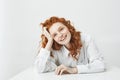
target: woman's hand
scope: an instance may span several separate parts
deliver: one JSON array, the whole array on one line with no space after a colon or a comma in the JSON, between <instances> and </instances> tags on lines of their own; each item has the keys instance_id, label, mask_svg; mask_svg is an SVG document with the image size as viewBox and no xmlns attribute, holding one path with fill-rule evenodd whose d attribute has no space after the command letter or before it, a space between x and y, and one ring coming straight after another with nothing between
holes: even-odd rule
<instances>
[{"instance_id":1,"label":"woman's hand","mask_svg":"<svg viewBox=\"0 0 120 80\"><path fill-rule=\"evenodd\" d=\"M49 40L47 41L52 40L52 38L50 34L47 30L46 27L42 27L42 34Z\"/></svg>"},{"instance_id":2,"label":"woman's hand","mask_svg":"<svg viewBox=\"0 0 120 80\"><path fill-rule=\"evenodd\" d=\"M72 74L76 74L78 71L76 67L72 68L66 67L65 65L61 65L57 67L55 71L56 74L59 75L63 74L63 73L67 74L65 73Z\"/></svg>"},{"instance_id":3,"label":"woman's hand","mask_svg":"<svg viewBox=\"0 0 120 80\"><path fill-rule=\"evenodd\" d=\"M48 40L48 41L45 48L48 50L51 50L51 48L53 44L53 39L50 34L47 30L46 27L42 27L42 33Z\"/></svg>"}]
</instances>

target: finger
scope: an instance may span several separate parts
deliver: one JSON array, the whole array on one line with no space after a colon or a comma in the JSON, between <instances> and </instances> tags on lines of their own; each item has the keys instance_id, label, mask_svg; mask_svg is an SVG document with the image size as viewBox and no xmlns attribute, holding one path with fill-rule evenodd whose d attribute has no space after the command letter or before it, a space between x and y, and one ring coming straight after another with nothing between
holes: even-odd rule
<instances>
[{"instance_id":1,"label":"finger","mask_svg":"<svg viewBox=\"0 0 120 80\"><path fill-rule=\"evenodd\" d=\"M48 32L46 27L44 27L44 32L46 35L50 35L49 32Z\"/></svg>"},{"instance_id":2,"label":"finger","mask_svg":"<svg viewBox=\"0 0 120 80\"><path fill-rule=\"evenodd\" d=\"M58 66L55 70L55 74L59 75L58 74L58 69L59 71L58 67L59 68Z\"/></svg>"},{"instance_id":3,"label":"finger","mask_svg":"<svg viewBox=\"0 0 120 80\"><path fill-rule=\"evenodd\" d=\"M59 75L62 69L66 67L62 64L59 66L58 65L57 74L58 75Z\"/></svg>"},{"instance_id":4,"label":"finger","mask_svg":"<svg viewBox=\"0 0 120 80\"><path fill-rule=\"evenodd\" d=\"M63 67L59 66L56 68L56 73L58 76L60 72L62 68Z\"/></svg>"},{"instance_id":5,"label":"finger","mask_svg":"<svg viewBox=\"0 0 120 80\"><path fill-rule=\"evenodd\" d=\"M46 28L44 28L44 33L47 34L48 34L48 30L47 32Z\"/></svg>"},{"instance_id":6,"label":"finger","mask_svg":"<svg viewBox=\"0 0 120 80\"><path fill-rule=\"evenodd\" d=\"M42 34L44 34L44 27L42 27Z\"/></svg>"},{"instance_id":7,"label":"finger","mask_svg":"<svg viewBox=\"0 0 120 80\"><path fill-rule=\"evenodd\" d=\"M43 33L46 37L50 37L50 36L47 30L46 31L46 27L44 27L43 30L42 35Z\"/></svg>"},{"instance_id":8,"label":"finger","mask_svg":"<svg viewBox=\"0 0 120 80\"><path fill-rule=\"evenodd\" d=\"M43 27L44 30L48 29L46 28L48 27Z\"/></svg>"},{"instance_id":9,"label":"finger","mask_svg":"<svg viewBox=\"0 0 120 80\"><path fill-rule=\"evenodd\" d=\"M55 74L57 74L57 67L55 70Z\"/></svg>"},{"instance_id":10,"label":"finger","mask_svg":"<svg viewBox=\"0 0 120 80\"><path fill-rule=\"evenodd\" d=\"M62 75L63 72L67 70L65 69L61 69L60 73L58 74L61 75Z\"/></svg>"},{"instance_id":11,"label":"finger","mask_svg":"<svg viewBox=\"0 0 120 80\"><path fill-rule=\"evenodd\" d=\"M48 27L42 27L42 31L46 31L44 30Z\"/></svg>"},{"instance_id":12,"label":"finger","mask_svg":"<svg viewBox=\"0 0 120 80\"><path fill-rule=\"evenodd\" d=\"M57 71L57 75L59 75L61 68L58 68Z\"/></svg>"}]
</instances>

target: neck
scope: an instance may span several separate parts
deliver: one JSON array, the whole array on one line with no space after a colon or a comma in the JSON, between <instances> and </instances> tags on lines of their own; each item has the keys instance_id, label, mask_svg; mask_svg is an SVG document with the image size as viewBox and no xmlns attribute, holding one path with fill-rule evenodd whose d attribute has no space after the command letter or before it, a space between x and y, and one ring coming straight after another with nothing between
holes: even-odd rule
<instances>
[{"instance_id":1,"label":"neck","mask_svg":"<svg viewBox=\"0 0 120 80\"><path fill-rule=\"evenodd\" d=\"M70 48L70 43L69 43L64 46L68 49Z\"/></svg>"}]
</instances>

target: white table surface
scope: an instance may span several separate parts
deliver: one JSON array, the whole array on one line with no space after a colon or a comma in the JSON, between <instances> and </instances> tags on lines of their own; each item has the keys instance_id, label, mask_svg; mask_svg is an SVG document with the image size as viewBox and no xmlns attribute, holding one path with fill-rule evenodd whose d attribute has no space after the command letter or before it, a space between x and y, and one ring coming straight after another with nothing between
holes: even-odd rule
<instances>
[{"instance_id":1,"label":"white table surface","mask_svg":"<svg viewBox=\"0 0 120 80\"><path fill-rule=\"evenodd\" d=\"M106 68L108 69L104 72L98 73L84 74L69 74L59 75L55 75L55 73L53 72L44 73L38 74L35 69L34 67L31 67L18 74L9 80L120 80L120 68L116 67L112 67Z\"/></svg>"}]
</instances>

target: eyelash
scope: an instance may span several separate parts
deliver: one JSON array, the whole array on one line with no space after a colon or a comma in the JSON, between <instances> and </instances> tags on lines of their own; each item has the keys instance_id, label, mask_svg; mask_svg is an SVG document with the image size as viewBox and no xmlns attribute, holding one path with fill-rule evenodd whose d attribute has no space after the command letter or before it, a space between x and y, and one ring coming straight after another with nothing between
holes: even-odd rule
<instances>
[{"instance_id":1,"label":"eyelash","mask_svg":"<svg viewBox=\"0 0 120 80\"><path fill-rule=\"evenodd\" d=\"M54 38L56 35L58 34L54 34Z\"/></svg>"},{"instance_id":2,"label":"eyelash","mask_svg":"<svg viewBox=\"0 0 120 80\"><path fill-rule=\"evenodd\" d=\"M61 31L65 28L61 28L60 31Z\"/></svg>"},{"instance_id":3,"label":"eyelash","mask_svg":"<svg viewBox=\"0 0 120 80\"><path fill-rule=\"evenodd\" d=\"M61 28L60 31L61 31L65 28ZM58 34L54 34L54 38L56 35Z\"/></svg>"}]
</instances>

